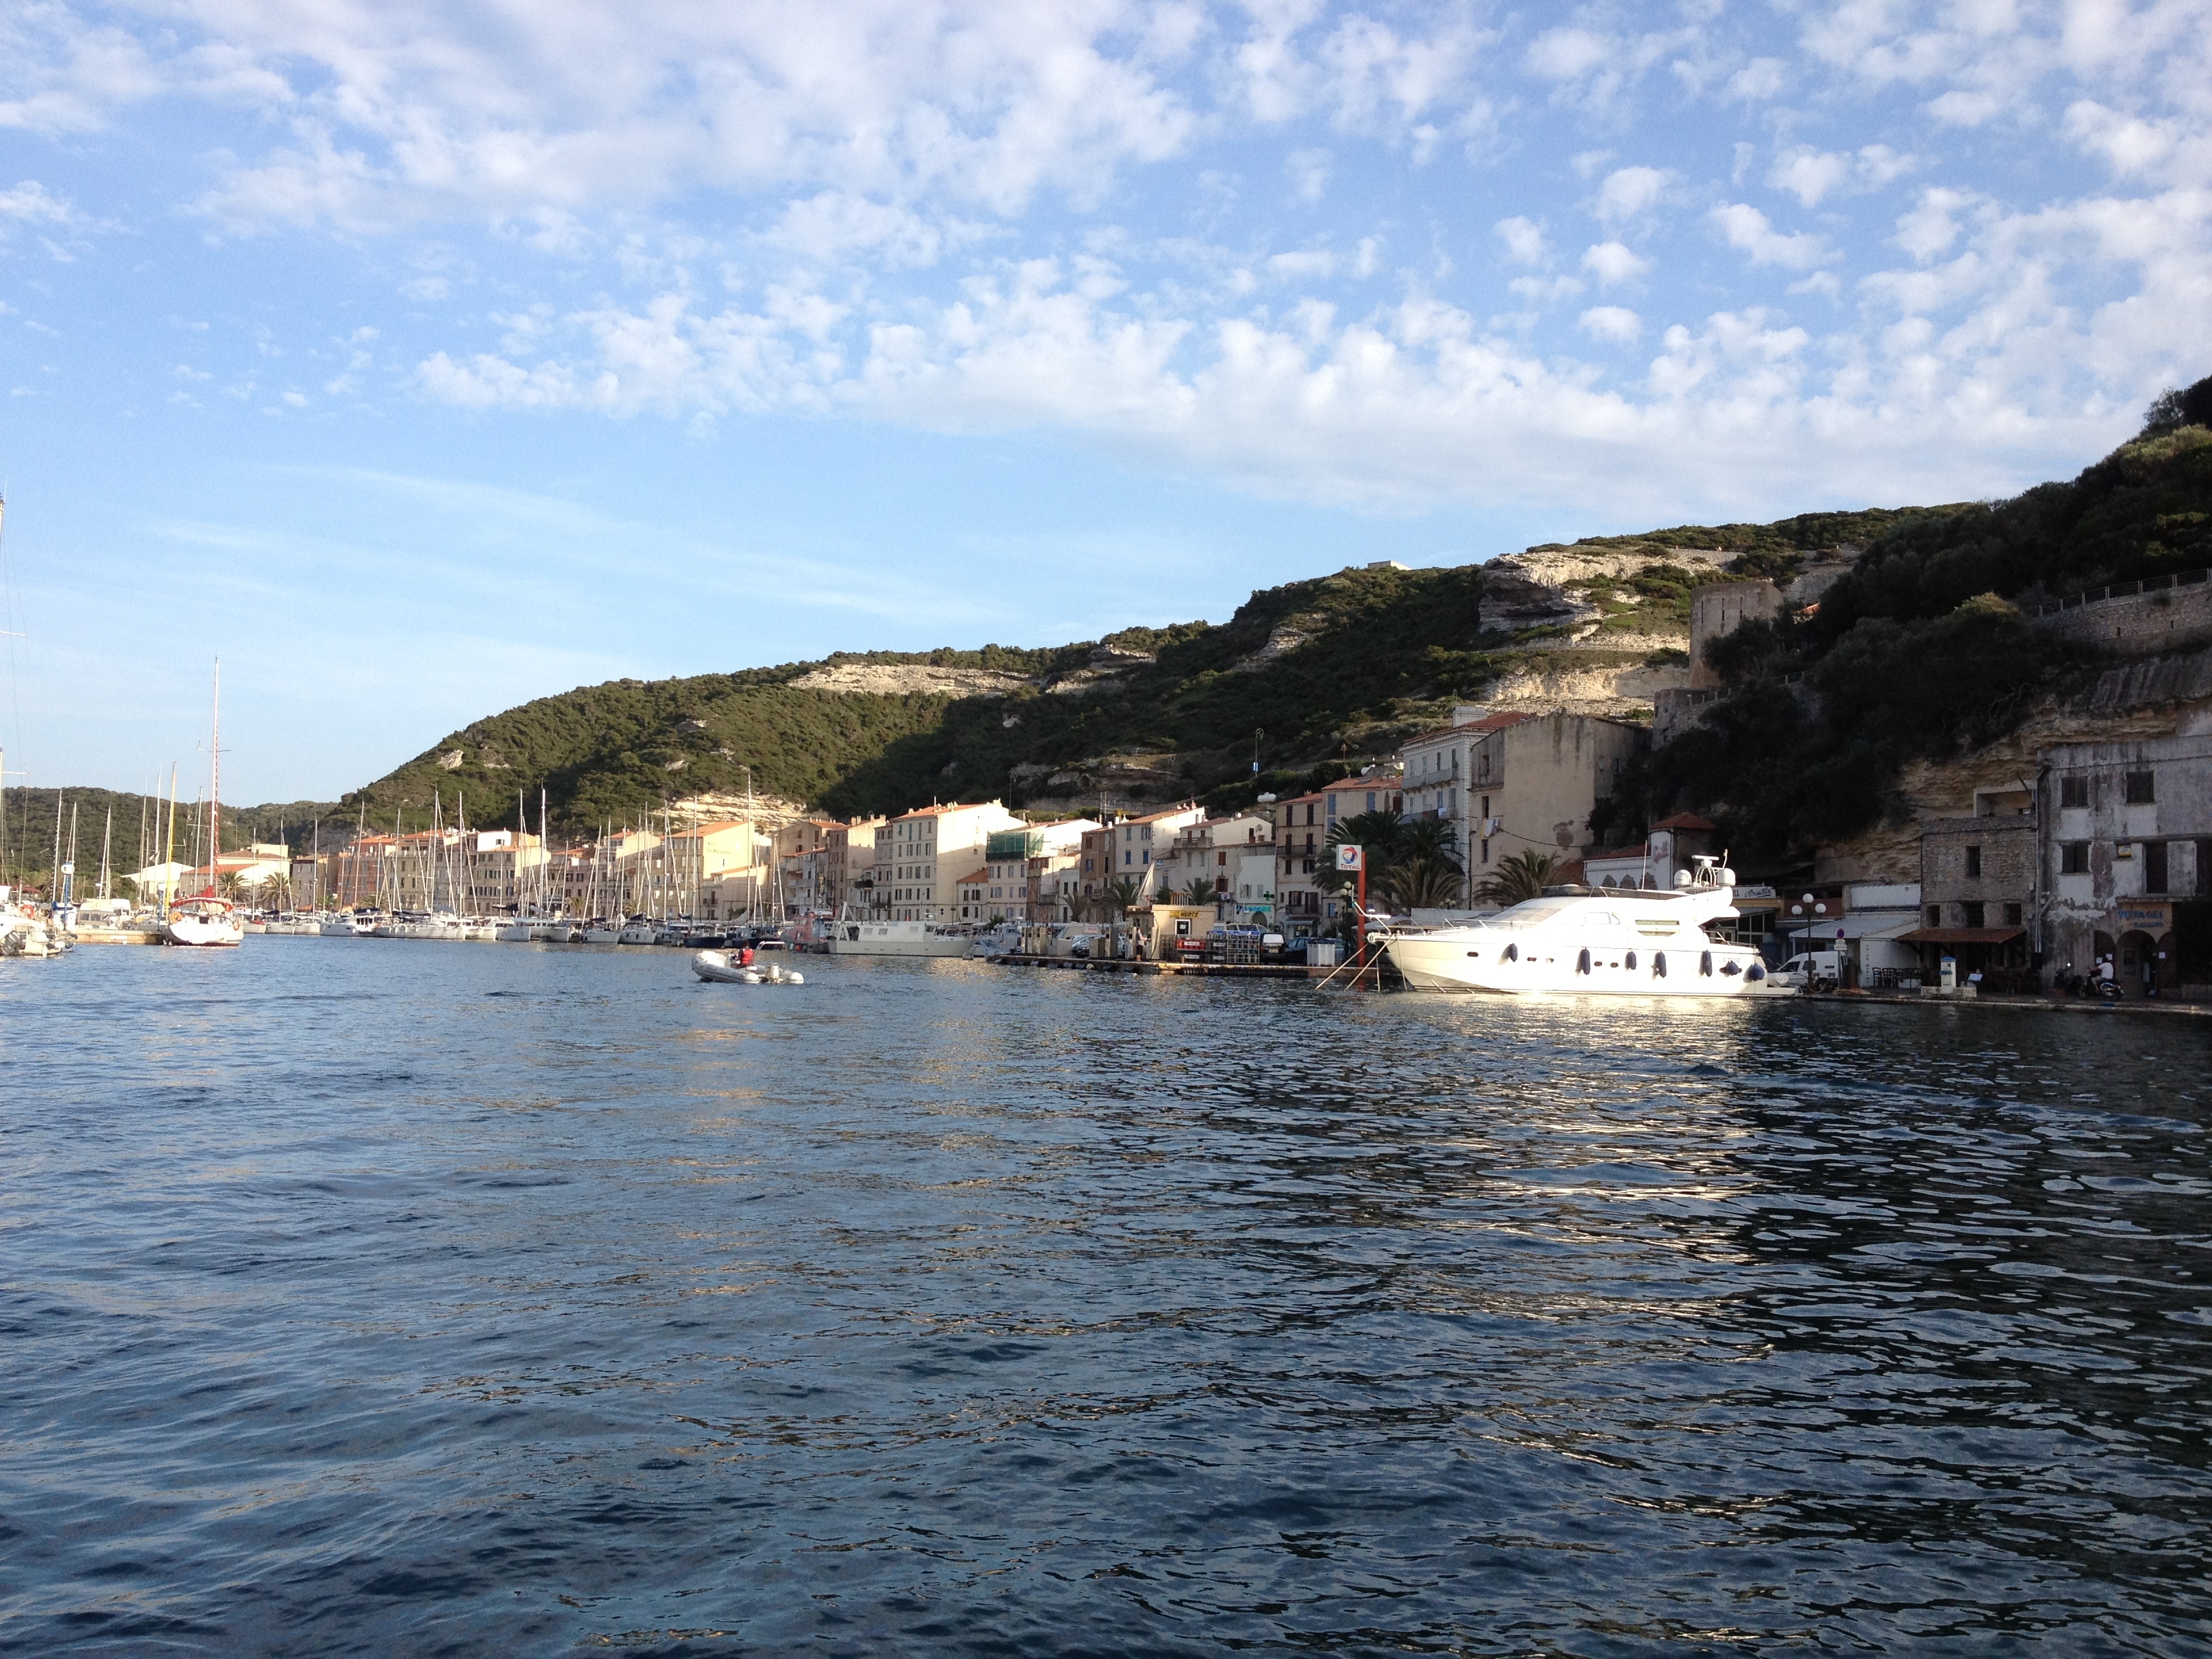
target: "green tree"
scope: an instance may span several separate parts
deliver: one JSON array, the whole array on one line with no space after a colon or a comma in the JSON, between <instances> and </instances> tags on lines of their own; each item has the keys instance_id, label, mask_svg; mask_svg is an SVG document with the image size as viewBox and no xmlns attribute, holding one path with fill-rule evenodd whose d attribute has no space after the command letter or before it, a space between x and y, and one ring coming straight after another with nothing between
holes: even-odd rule
<instances>
[{"instance_id":1,"label":"green tree","mask_svg":"<svg viewBox=\"0 0 2212 1659\"><path fill-rule=\"evenodd\" d=\"M1559 857L1530 848L1502 860L1497 874L1482 884L1482 896L1492 902L1509 905L1540 896L1545 887L1554 884L1563 865Z\"/></svg>"},{"instance_id":2,"label":"green tree","mask_svg":"<svg viewBox=\"0 0 2212 1659\"><path fill-rule=\"evenodd\" d=\"M1103 896L1106 906L1113 912L1123 917L1144 898L1144 890L1136 881L1124 876L1108 886Z\"/></svg>"},{"instance_id":3,"label":"green tree","mask_svg":"<svg viewBox=\"0 0 2212 1659\"><path fill-rule=\"evenodd\" d=\"M1215 902L1217 890L1214 879L1209 876L1193 876L1188 883L1185 893L1185 902L1194 907L1211 904Z\"/></svg>"}]
</instances>

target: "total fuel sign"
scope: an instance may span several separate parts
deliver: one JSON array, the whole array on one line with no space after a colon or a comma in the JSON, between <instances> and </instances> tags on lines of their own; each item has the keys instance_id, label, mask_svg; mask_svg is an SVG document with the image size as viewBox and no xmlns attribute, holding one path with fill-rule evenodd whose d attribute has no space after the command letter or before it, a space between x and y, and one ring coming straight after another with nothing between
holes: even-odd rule
<instances>
[{"instance_id":1,"label":"total fuel sign","mask_svg":"<svg viewBox=\"0 0 2212 1659\"><path fill-rule=\"evenodd\" d=\"M1353 872L1364 870L1364 847L1350 844L1340 844L1335 850L1335 869L1342 872Z\"/></svg>"}]
</instances>

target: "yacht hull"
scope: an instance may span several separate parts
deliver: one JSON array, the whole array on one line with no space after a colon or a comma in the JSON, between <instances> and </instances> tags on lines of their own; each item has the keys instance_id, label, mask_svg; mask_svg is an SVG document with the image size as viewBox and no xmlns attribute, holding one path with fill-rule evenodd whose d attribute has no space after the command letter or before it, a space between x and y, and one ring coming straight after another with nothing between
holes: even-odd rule
<instances>
[{"instance_id":1,"label":"yacht hull","mask_svg":"<svg viewBox=\"0 0 2212 1659\"><path fill-rule=\"evenodd\" d=\"M1768 976L1756 949L1691 940L1686 945L1663 943L1656 951L1632 940L1607 939L1594 947L1576 938L1515 942L1515 957L1502 960L1498 934L1486 937L1454 931L1445 933L1392 938L1384 946L1392 963L1413 988L1427 991L1516 995L1556 994L1661 997L1740 997L1782 994Z\"/></svg>"}]
</instances>

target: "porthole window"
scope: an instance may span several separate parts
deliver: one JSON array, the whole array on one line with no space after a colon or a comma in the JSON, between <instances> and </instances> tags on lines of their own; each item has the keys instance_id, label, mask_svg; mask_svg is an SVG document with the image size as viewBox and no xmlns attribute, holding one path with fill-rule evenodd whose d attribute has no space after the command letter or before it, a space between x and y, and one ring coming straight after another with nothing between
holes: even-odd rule
<instances>
[{"instance_id":1,"label":"porthole window","mask_svg":"<svg viewBox=\"0 0 2212 1659\"><path fill-rule=\"evenodd\" d=\"M1466 953L1467 957L1471 960L1479 960L1481 953L1476 951L1470 951Z\"/></svg>"},{"instance_id":2,"label":"porthole window","mask_svg":"<svg viewBox=\"0 0 2212 1659\"><path fill-rule=\"evenodd\" d=\"M1589 975L1592 969L1592 962L1590 953L1586 948L1579 952L1577 963L1576 971L1581 975Z\"/></svg>"}]
</instances>

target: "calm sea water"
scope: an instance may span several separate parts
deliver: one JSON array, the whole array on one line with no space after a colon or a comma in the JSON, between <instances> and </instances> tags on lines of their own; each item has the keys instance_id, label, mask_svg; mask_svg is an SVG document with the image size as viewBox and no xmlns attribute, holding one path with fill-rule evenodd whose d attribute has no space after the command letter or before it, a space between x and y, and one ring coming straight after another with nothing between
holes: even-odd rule
<instances>
[{"instance_id":1,"label":"calm sea water","mask_svg":"<svg viewBox=\"0 0 2212 1659\"><path fill-rule=\"evenodd\" d=\"M257 938L234 953L84 949L65 962L0 963L0 1650L13 1654L917 1654L2051 1652L2165 1655L2212 1649L2212 1024L1961 1009L1497 1001L812 959L801 990L696 986L676 952Z\"/></svg>"}]
</instances>

